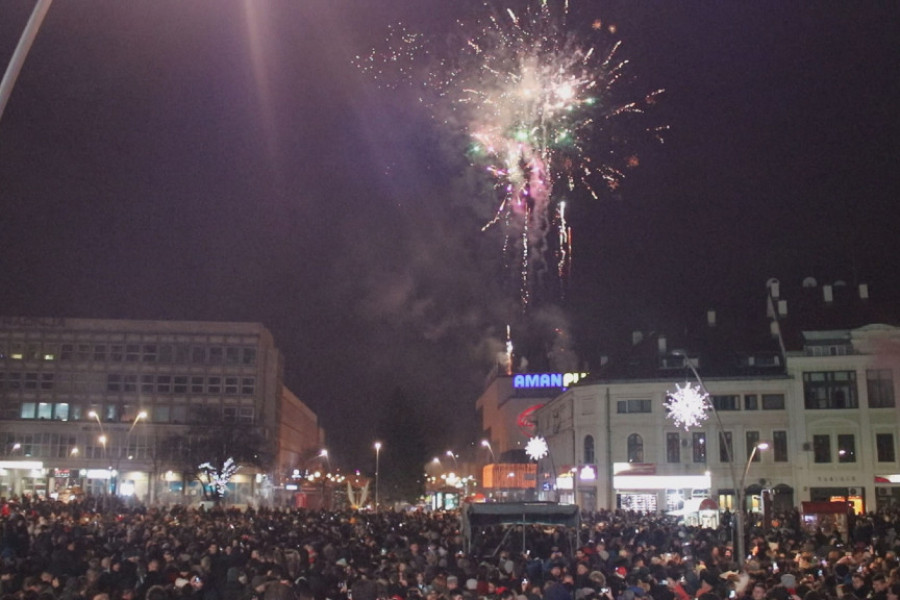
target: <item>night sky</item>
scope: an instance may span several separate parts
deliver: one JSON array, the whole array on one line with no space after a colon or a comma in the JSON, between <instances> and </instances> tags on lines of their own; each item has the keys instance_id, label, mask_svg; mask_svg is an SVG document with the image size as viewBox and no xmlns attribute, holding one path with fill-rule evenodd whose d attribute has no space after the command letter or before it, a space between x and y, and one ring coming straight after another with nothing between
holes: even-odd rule
<instances>
[{"instance_id":1,"label":"night sky","mask_svg":"<svg viewBox=\"0 0 900 600\"><path fill-rule=\"evenodd\" d=\"M524 320L513 296L503 289L498 236L480 231L492 206L478 188L453 133L439 128L405 95L378 89L352 62L381 43L391 22L436 35L480 10L480 2L436 0L56 0L47 16L0 123L0 314L25 316L250 321L265 323L285 355L285 381L321 418L335 462L368 468L373 437L367 434L379 408L398 386L423 406L437 452L475 439L474 403L511 320L532 336L533 365L547 361L540 332L560 326L571 333L570 356L588 368L609 338L672 316L740 303L761 310L766 279L868 282L873 296L899 295L898 180L900 4L893 2L570 2L578 19L615 23L635 86L667 91L647 119L670 127L664 144L643 148L640 163L614 194L576 200L574 272L564 301L539 306ZM34 4L32 0L3 0L0 4L0 71L5 68Z\"/></svg>"}]
</instances>

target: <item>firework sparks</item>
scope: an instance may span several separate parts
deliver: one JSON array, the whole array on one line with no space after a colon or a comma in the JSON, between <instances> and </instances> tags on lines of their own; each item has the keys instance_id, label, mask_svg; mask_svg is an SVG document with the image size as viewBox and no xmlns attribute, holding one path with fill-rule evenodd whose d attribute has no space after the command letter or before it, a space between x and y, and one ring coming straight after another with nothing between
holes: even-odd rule
<instances>
[{"instance_id":1,"label":"firework sparks","mask_svg":"<svg viewBox=\"0 0 900 600\"><path fill-rule=\"evenodd\" d=\"M693 427L699 426L707 419L710 406L707 393L698 385L685 384L682 388L676 384L676 391L668 394L665 406L668 411L667 417L673 420L676 426L683 427L686 431Z\"/></svg>"},{"instance_id":2,"label":"firework sparks","mask_svg":"<svg viewBox=\"0 0 900 600\"><path fill-rule=\"evenodd\" d=\"M392 28L388 41L391 50L381 54L374 52L358 63L361 68L383 82L386 73L432 92L429 100L418 98L433 107L436 119L444 123L460 123L471 140L470 159L495 181L497 208L483 230L496 226L504 228L504 252L511 267L519 273L522 305L527 308L536 273L546 271L546 265L553 259L560 282L569 278L572 258L571 228L567 220L565 201L579 187L596 199L603 188L616 190L628 169L638 166L637 154L622 152L626 136L610 132L612 123L627 114L641 113L663 90L654 91L639 101L616 102L614 89L624 77L627 61L618 59L619 42L607 41L614 28L593 20L585 38L568 29L569 1L555 8L549 0L536 0L521 15L510 9L496 10L485 4L489 16L470 29L461 24L459 41L442 57L421 37L402 28ZM428 65L424 71L410 67L417 60Z\"/></svg>"}]
</instances>

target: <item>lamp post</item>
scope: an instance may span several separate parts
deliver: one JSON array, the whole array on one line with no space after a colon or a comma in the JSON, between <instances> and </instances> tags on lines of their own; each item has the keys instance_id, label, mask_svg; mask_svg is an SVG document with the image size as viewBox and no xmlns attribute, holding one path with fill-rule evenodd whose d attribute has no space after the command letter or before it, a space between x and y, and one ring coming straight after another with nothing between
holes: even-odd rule
<instances>
[{"instance_id":1,"label":"lamp post","mask_svg":"<svg viewBox=\"0 0 900 600\"><path fill-rule=\"evenodd\" d=\"M457 457L453 452L452 450L448 450L445 454L453 459L454 465L455 470L458 472L459 470Z\"/></svg>"},{"instance_id":2,"label":"lamp post","mask_svg":"<svg viewBox=\"0 0 900 600\"><path fill-rule=\"evenodd\" d=\"M742 501L743 495L743 477L739 482L731 444L726 443L725 429L720 416L713 403L709 401L709 393L700 375L686 354L682 352L673 352L673 354L682 356L685 365L690 369L696 380L697 384L696 388L687 384L679 389L679 393L689 396L699 403L703 410L710 410L714 415L719 432L719 444L724 446L725 454L731 475L732 485L736 487L735 492L736 505L734 510L736 533L734 540L736 560L739 568L744 568L744 517ZM696 422L685 422L686 427L696 425ZM744 475L749 470L749 460ZM670 404L670 414L673 409ZM755 452L755 446L750 458ZM705 414L700 418L705 419Z\"/></svg>"},{"instance_id":3,"label":"lamp post","mask_svg":"<svg viewBox=\"0 0 900 600\"><path fill-rule=\"evenodd\" d=\"M119 471L123 453L128 454L129 460L133 457L128 453L130 437L138 422L146 418L147 414L146 411L140 411L135 417L130 427L126 433L123 446L118 448L116 454L116 459L115 468L112 475L112 491L113 495L117 495L119 490L118 487Z\"/></svg>"},{"instance_id":4,"label":"lamp post","mask_svg":"<svg viewBox=\"0 0 900 600\"><path fill-rule=\"evenodd\" d=\"M330 462L329 457L328 450L323 448L318 455L319 458L324 459L327 468L327 472L323 474L322 481L322 509L325 510L326 500L326 486L327 476L330 471Z\"/></svg>"},{"instance_id":5,"label":"lamp post","mask_svg":"<svg viewBox=\"0 0 900 600\"><path fill-rule=\"evenodd\" d=\"M753 461L758 451L766 451L770 445L766 442L759 442L753 446L749 456L740 481L740 485L736 493L737 510L736 514L742 515L738 522L740 526L738 530L736 546L741 549L738 559L738 564L743 567L744 559L744 538L745 534L743 526L743 517L745 506L745 482Z\"/></svg>"},{"instance_id":6,"label":"lamp post","mask_svg":"<svg viewBox=\"0 0 900 600\"><path fill-rule=\"evenodd\" d=\"M379 467L380 451L382 447L382 443L376 440L374 446L376 453L375 483L375 508L376 514L379 510Z\"/></svg>"},{"instance_id":7,"label":"lamp post","mask_svg":"<svg viewBox=\"0 0 900 600\"><path fill-rule=\"evenodd\" d=\"M492 464L496 462L496 460L494 452L492 448L492 446L489 440L486 439L481 441L481 445L489 450L491 457Z\"/></svg>"}]
</instances>

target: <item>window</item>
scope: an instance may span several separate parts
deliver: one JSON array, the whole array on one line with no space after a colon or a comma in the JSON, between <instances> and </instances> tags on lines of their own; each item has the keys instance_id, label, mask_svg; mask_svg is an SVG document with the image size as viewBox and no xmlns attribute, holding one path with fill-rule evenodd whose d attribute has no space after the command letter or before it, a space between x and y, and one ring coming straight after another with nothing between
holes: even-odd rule
<instances>
[{"instance_id":1,"label":"window","mask_svg":"<svg viewBox=\"0 0 900 600\"><path fill-rule=\"evenodd\" d=\"M254 421L254 407L241 407L240 410L238 419L240 424L252 425Z\"/></svg>"},{"instance_id":2,"label":"window","mask_svg":"<svg viewBox=\"0 0 900 600\"><path fill-rule=\"evenodd\" d=\"M54 379L54 373L44 372L46 373L41 373L41 378L40 389L45 390L49 390L53 389Z\"/></svg>"},{"instance_id":3,"label":"window","mask_svg":"<svg viewBox=\"0 0 900 600\"><path fill-rule=\"evenodd\" d=\"M866 370L867 384L868 406L871 408L891 408L895 406L892 376L892 369L877 369L875 370Z\"/></svg>"},{"instance_id":4,"label":"window","mask_svg":"<svg viewBox=\"0 0 900 600\"><path fill-rule=\"evenodd\" d=\"M107 355L107 347L104 343L99 345L94 345L93 354L93 360L99 362L105 362Z\"/></svg>"},{"instance_id":5,"label":"window","mask_svg":"<svg viewBox=\"0 0 900 600\"><path fill-rule=\"evenodd\" d=\"M644 462L642 437L638 434L630 434L627 439L627 455L629 463L642 463Z\"/></svg>"},{"instance_id":6,"label":"window","mask_svg":"<svg viewBox=\"0 0 900 600\"><path fill-rule=\"evenodd\" d=\"M188 385L188 376L174 376L173 385L173 392L176 394L183 394L187 393Z\"/></svg>"},{"instance_id":7,"label":"window","mask_svg":"<svg viewBox=\"0 0 900 600\"><path fill-rule=\"evenodd\" d=\"M110 360L114 362L122 362L124 357L124 347L121 345L110 345L110 349L109 354Z\"/></svg>"},{"instance_id":8,"label":"window","mask_svg":"<svg viewBox=\"0 0 900 600\"><path fill-rule=\"evenodd\" d=\"M712 395L710 398L712 404L716 411L740 411L740 397L737 395Z\"/></svg>"},{"instance_id":9,"label":"window","mask_svg":"<svg viewBox=\"0 0 900 600\"><path fill-rule=\"evenodd\" d=\"M750 395L744 395L744 410L747 411L758 410L758 396L754 394Z\"/></svg>"},{"instance_id":10,"label":"window","mask_svg":"<svg viewBox=\"0 0 900 600\"><path fill-rule=\"evenodd\" d=\"M242 363L245 365L251 366L256 364L256 348L248 347L243 349L242 354Z\"/></svg>"},{"instance_id":11,"label":"window","mask_svg":"<svg viewBox=\"0 0 900 600\"><path fill-rule=\"evenodd\" d=\"M838 463L856 463L855 444L855 436L851 434L839 434L837 437Z\"/></svg>"},{"instance_id":12,"label":"window","mask_svg":"<svg viewBox=\"0 0 900 600\"><path fill-rule=\"evenodd\" d=\"M216 365L222 364L224 352L222 347L216 346L209 348L208 356L208 360L209 364Z\"/></svg>"},{"instance_id":13,"label":"window","mask_svg":"<svg viewBox=\"0 0 900 600\"><path fill-rule=\"evenodd\" d=\"M233 365L239 364L240 360L240 348L236 347L226 347L225 352L225 360L226 364Z\"/></svg>"},{"instance_id":14,"label":"window","mask_svg":"<svg viewBox=\"0 0 900 600\"><path fill-rule=\"evenodd\" d=\"M587 464L593 464L595 461L594 443L594 439L592 435L588 435L584 437L583 446L583 462Z\"/></svg>"},{"instance_id":15,"label":"window","mask_svg":"<svg viewBox=\"0 0 900 600\"><path fill-rule=\"evenodd\" d=\"M849 409L858 407L856 383L856 373L852 371L834 371L830 372L803 372L805 409Z\"/></svg>"},{"instance_id":16,"label":"window","mask_svg":"<svg viewBox=\"0 0 900 600\"><path fill-rule=\"evenodd\" d=\"M35 419L36 404L33 402L24 402L21 404L20 419Z\"/></svg>"},{"instance_id":17,"label":"window","mask_svg":"<svg viewBox=\"0 0 900 600\"><path fill-rule=\"evenodd\" d=\"M732 432L721 432L719 436L719 458L720 462L731 462L734 456L733 445Z\"/></svg>"},{"instance_id":18,"label":"window","mask_svg":"<svg viewBox=\"0 0 900 600\"><path fill-rule=\"evenodd\" d=\"M139 377L135 374L127 374L123 376L122 391L127 392L133 393L137 391L137 378Z\"/></svg>"},{"instance_id":19,"label":"window","mask_svg":"<svg viewBox=\"0 0 900 600\"><path fill-rule=\"evenodd\" d=\"M617 400L617 413L621 414L642 413L651 413L651 401L648 399L630 399L626 400Z\"/></svg>"},{"instance_id":20,"label":"window","mask_svg":"<svg viewBox=\"0 0 900 600\"><path fill-rule=\"evenodd\" d=\"M191 349L191 362L194 364L204 364L206 361L206 348L202 346L193 346Z\"/></svg>"},{"instance_id":21,"label":"window","mask_svg":"<svg viewBox=\"0 0 900 600\"><path fill-rule=\"evenodd\" d=\"M784 394L762 394L762 406L763 410L785 410L785 398Z\"/></svg>"},{"instance_id":22,"label":"window","mask_svg":"<svg viewBox=\"0 0 900 600\"><path fill-rule=\"evenodd\" d=\"M164 344L159 346L158 351L158 362L164 364L171 364L173 357L173 349L172 345L168 344Z\"/></svg>"},{"instance_id":23,"label":"window","mask_svg":"<svg viewBox=\"0 0 900 600\"><path fill-rule=\"evenodd\" d=\"M74 344L62 344L60 351L60 361L68 361L73 360L74 356Z\"/></svg>"},{"instance_id":24,"label":"window","mask_svg":"<svg viewBox=\"0 0 900 600\"><path fill-rule=\"evenodd\" d=\"M54 410L54 418L58 420L67 421L69 420L69 403L56 403Z\"/></svg>"},{"instance_id":25,"label":"window","mask_svg":"<svg viewBox=\"0 0 900 600\"><path fill-rule=\"evenodd\" d=\"M170 375L157 375L156 380L156 389L157 393L163 394L167 394L171 392L171 379L172 379Z\"/></svg>"},{"instance_id":26,"label":"window","mask_svg":"<svg viewBox=\"0 0 900 600\"><path fill-rule=\"evenodd\" d=\"M694 432L692 436L693 462L704 464L707 462L707 453L706 434L703 432Z\"/></svg>"},{"instance_id":27,"label":"window","mask_svg":"<svg viewBox=\"0 0 900 600\"><path fill-rule=\"evenodd\" d=\"M153 406L152 413L152 418L153 422L158 423L168 423L170 419L170 407L167 405L158 404Z\"/></svg>"},{"instance_id":28,"label":"window","mask_svg":"<svg viewBox=\"0 0 900 600\"><path fill-rule=\"evenodd\" d=\"M680 435L676 432L668 432L666 435L666 443L667 463L680 463Z\"/></svg>"},{"instance_id":29,"label":"window","mask_svg":"<svg viewBox=\"0 0 900 600\"><path fill-rule=\"evenodd\" d=\"M107 374L107 392L117 392L121 391L122 374Z\"/></svg>"},{"instance_id":30,"label":"window","mask_svg":"<svg viewBox=\"0 0 900 600\"><path fill-rule=\"evenodd\" d=\"M158 352L157 347L158 346L149 344L143 346L143 356L142 358L143 362L152 363L157 362L157 356Z\"/></svg>"},{"instance_id":31,"label":"window","mask_svg":"<svg viewBox=\"0 0 900 600\"><path fill-rule=\"evenodd\" d=\"M878 433L876 436L876 454L878 462L888 462L892 463L896 461L894 439L893 433Z\"/></svg>"},{"instance_id":32,"label":"window","mask_svg":"<svg viewBox=\"0 0 900 600\"><path fill-rule=\"evenodd\" d=\"M241 395L253 395L255 391L255 377L243 377L241 384Z\"/></svg>"},{"instance_id":33,"label":"window","mask_svg":"<svg viewBox=\"0 0 900 600\"><path fill-rule=\"evenodd\" d=\"M77 350L76 357L78 361L84 362L89 361L92 355L92 349L90 344L77 344Z\"/></svg>"},{"instance_id":34,"label":"window","mask_svg":"<svg viewBox=\"0 0 900 600\"><path fill-rule=\"evenodd\" d=\"M148 375L141 375L141 392L144 393L151 394L155 392L155 379L154 375Z\"/></svg>"},{"instance_id":35,"label":"window","mask_svg":"<svg viewBox=\"0 0 900 600\"><path fill-rule=\"evenodd\" d=\"M52 403L40 402L37 406L37 418L44 420L51 420L53 416L52 411L53 407Z\"/></svg>"},{"instance_id":36,"label":"window","mask_svg":"<svg viewBox=\"0 0 900 600\"><path fill-rule=\"evenodd\" d=\"M140 346L137 344L127 344L125 348L125 358L126 362L138 362L140 355Z\"/></svg>"},{"instance_id":37,"label":"window","mask_svg":"<svg viewBox=\"0 0 900 600\"><path fill-rule=\"evenodd\" d=\"M36 390L38 387L38 373L25 373L25 389L30 390Z\"/></svg>"},{"instance_id":38,"label":"window","mask_svg":"<svg viewBox=\"0 0 900 600\"><path fill-rule=\"evenodd\" d=\"M814 463L831 463L831 450L830 435L819 434L813 436L813 445Z\"/></svg>"},{"instance_id":39,"label":"window","mask_svg":"<svg viewBox=\"0 0 900 600\"><path fill-rule=\"evenodd\" d=\"M237 419L237 407L232 407L227 406L223 408L222 418L225 423L235 423Z\"/></svg>"},{"instance_id":40,"label":"window","mask_svg":"<svg viewBox=\"0 0 900 600\"><path fill-rule=\"evenodd\" d=\"M189 359L190 351L190 347L184 344L180 344L175 346L174 351L174 362L177 364L187 364Z\"/></svg>"},{"instance_id":41,"label":"window","mask_svg":"<svg viewBox=\"0 0 900 600\"><path fill-rule=\"evenodd\" d=\"M207 380L207 394L221 394L221 377L209 377Z\"/></svg>"},{"instance_id":42,"label":"window","mask_svg":"<svg viewBox=\"0 0 900 600\"><path fill-rule=\"evenodd\" d=\"M779 431L773 431L773 462L788 462L788 456L787 433L786 431L781 430Z\"/></svg>"},{"instance_id":43,"label":"window","mask_svg":"<svg viewBox=\"0 0 900 600\"><path fill-rule=\"evenodd\" d=\"M236 395L238 392L238 385L239 377L225 377L225 385L224 390L226 394L231 395Z\"/></svg>"},{"instance_id":44,"label":"window","mask_svg":"<svg viewBox=\"0 0 900 600\"><path fill-rule=\"evenodd\" d=\"M753 456L753 462L759 462L761 459L760 450L757 449L755 453L754 450L760 441L760 436L759 431L746 431L746 451L748 457Z\"/></svg>"},{"instance_id":45,"label":"window","mask_svg":"<svg viewBox=\"0 0 900 600\"><path fill-rule=\"evenodd\" d=\"M200 376L192 376L190 382L191 380L191 394L204 394L204 377Z\"/></svg>"}]
</instances>

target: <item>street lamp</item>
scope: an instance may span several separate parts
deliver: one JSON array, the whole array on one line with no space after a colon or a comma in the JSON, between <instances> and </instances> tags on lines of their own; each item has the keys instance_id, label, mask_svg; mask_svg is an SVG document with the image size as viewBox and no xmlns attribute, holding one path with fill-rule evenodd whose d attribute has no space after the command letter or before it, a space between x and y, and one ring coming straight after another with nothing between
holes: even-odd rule
<instances>
[{"instance_id":1,"label":"street lamp","mask_svg":"<svg viewBox=\"0 0 900 600\"><path fill-rule=\"evenodd\" d=\"M753 446L749 456L742 476L740 481L740 485L736 493L736 499L738 507L737 514L743 515L739 522L741 526L738 531L737 542L738 547L741 548L741 554L738 561L741 566L743 565L743 547L744 541L743 516L745 505L745 482L753 461L758 451L763 451L768 450L769 446L768 442L759 442Z\"/></svg>"},{"instance_id":2,"label":"street lamp","mask_svg":"<svg viewBox=\"0 0 900 600\"><path fill-rule=\"evenodd\" d=\"M379 467L380 451L382 447L381 442L376 441L374 446L376 453L375 485L375 510L377 514L379 507Z\"/></svg>"},{"instance_id":3,"label":"street lamp","mask_svg":"<svg viewBox=\"0 0 900 600\"><path fill-rule=\"evenodd\" d=\"M453 459L454 465L455 470L458 472L459 470L457 457L453 452L452 450L448 450L445 454Z\"/></svg>"},{"instance_id":4,"label":"street lamp","mask_svg":"<svg viewBox=\"0 0 900 600\"><path fill-rule=\"evenodd\" d=\"M489 451L491 456L492 462L492 464L496 462L496 459L491 444L489 440L486 439L481 441L481 446L486 447Z\"/></svg>"},{"instance_id":5,"label":"street lamp","mask_svg":"<svg viewBox=\"0 0 900 600\"><path fill-rule=\"evenodd\" d=\"M129 460L134 456L129 453L129 445L130 437L138 422L144 419L148 416L146 411L140 411L135 417L130 427L126 433L124 440L124 448L118 448L116 454L116 461L115 468L112 475L112 491L113 495L118 495L118 483L119 473L123 452L127 455Z\"/></svg>"},{"instance_id":6,"label":"street lamp","mask_svg":"<svg viewBox=\"0 0 900 600\"><path fill-rule=\"evenodd\" d=\"M684 363L690 370L694 376L697 383L696 387L686 383L684 388L679 388L675 394L670 394L668 405L670 417L674 418L677 424L683 424L686 429L692 426L698 425L700 420L705 419L704 411L711 411L715 417L717 426L719 430L719 444L724 446L725 454L730 470L732 485L740 488L735 490L735 499L737 503L735 510L735 523L737 531L734 550L739 569L744 567L744 516L742 503L743 493L743 479L738 482L736 467L731 444L727 443L724 426L720 416L713 403L709 401L709 393L698 372L687 355L682 352L674 351L674 355L683 357ZM751 453L751 461L756 448ZM749 468L749 460L744 476Z\"/></svg>"}]
</instances>

